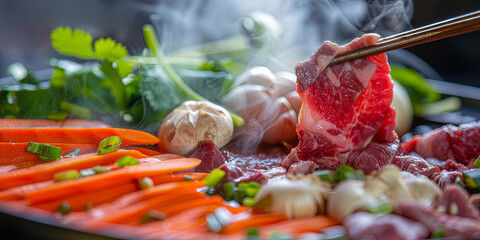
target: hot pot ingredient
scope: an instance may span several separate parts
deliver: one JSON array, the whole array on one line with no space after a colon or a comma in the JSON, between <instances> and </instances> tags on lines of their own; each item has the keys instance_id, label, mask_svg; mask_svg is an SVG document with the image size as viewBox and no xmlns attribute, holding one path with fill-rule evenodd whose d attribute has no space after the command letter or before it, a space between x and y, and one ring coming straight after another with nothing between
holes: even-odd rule
<instances>
[{"instance_id":1,"label":"hot pot ingredient","mask_svg":"<svg viewBox=\"0 0 480 240\"><path fill-rule=\"evenodd\" d=\"M269 203L267 207L273 214L284 214L289 218L309 217L325 213L326 198L327 198L330 191L330 184L319 180L316 176L310 175L306 177L300 177L296 179L286 179L268 183L261 187L255 198L255 203L260 203L263 201L268 201Z\"/></svg>"},{"instance_id":2,"label":"hot pot ingredient","mask_svg":"<svg viewBox=\"0 0 480 240\"><path fill-rule=\"evenodd\" d=\"M278 72L274 74L267 67L252 67L246 71L236 79L233 90L223 98L222 102L227 108L236 113L245 119L245 125L236 129L235 138L243 143L255 146L260 142L271 143L294 140L296 137L295 127L297 123L297 115L301 102L299 97L296 93L295 75L288 72Z\"/></svg>"},{"instance_id":3,"label":"hot pot ingredient","mask_svg":"<svg viewBox=\"0 0 480 240\"><path fill-rule=\"evenodd\" d=\"M396 114L395 119L396 124L395 127L395 131L401 136L406 133L410 131L410 130L414 115L412 105L408 93L404 87L398 83L394 81L393 93L393 97L391 105L392 108L395 109Z\"/></svg>"},{"instance_id":4,"label":"hot pot ingredient","mask_svg":"<svg viewBox=\"0 0 480 240\"><path fill-rule=\"evenodd\" d=\"M206 101L187 101L172 111L163 121L157 136L161 139L161 148L170 153L176 153L182 155L187 155L193 151L203 140L210 139L220 148L226 145L232 137L233 133L233 122L228 112L222 107Z\"/></svg>"}]
</instances>

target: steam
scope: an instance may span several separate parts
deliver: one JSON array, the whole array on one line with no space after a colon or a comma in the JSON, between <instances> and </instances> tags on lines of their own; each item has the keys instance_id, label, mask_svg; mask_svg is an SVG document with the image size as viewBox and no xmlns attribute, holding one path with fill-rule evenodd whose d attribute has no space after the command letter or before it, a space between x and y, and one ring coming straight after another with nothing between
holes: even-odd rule
<instances>
[{"instance_id":1,"label":"steam","mask_svg":"<svg viewBox=\"0 0 480 240\"><path fill-rule=\"evenodd\" d=\"M167 1L159 4L152 19L159 33L162 44L166 52L184 47L241 34L240 19L253 11L261 11L274 17L281 28L278 43L277 51L266 56L257 56L250 61L251 66L258 65L268 66L272 71L292 71L296 63L309 57L324 41L328 40L341 44L349 42L355 37L359 37L363 34L375 32L382 36L386 36L412 28L409 21L413 13L413 5L412 0L370 0L366 1L354 0L314 0L292 1L267 0L263 1L251 0L226 1L220 0L209 0L207 1ZM247 124L241 132L248 141L240 142L249 148L255 148L259 143L265 131L258 123ZM280 113L270 113L271 116L278 116ZM241 105L247 103L237 102Z\"/></svg>"}]
</instances>

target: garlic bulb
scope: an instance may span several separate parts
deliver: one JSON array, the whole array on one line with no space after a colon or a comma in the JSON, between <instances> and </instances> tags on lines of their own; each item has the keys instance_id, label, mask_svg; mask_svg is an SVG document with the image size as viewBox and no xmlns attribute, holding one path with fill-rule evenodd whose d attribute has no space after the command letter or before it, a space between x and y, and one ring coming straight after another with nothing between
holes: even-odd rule
<instances>
[{"instance_id":1,"label":"garlic bulb","mask_svg":"<svg viewBox=\"0 0 480 240\"><path fill-rule=\"evenodd\" d=\"M295 180L291 179L285 179L268 183L260 188L255 198L255 202L257 203L267 198L270 198L270 204L268 208L273 214L284 214L289 218L294 218L314 216L318 213L324 213L325 209L326 199L330 190L330 186L328 183L320 181L317 177L311 175L311 178L303 178Z\"/></svg>"},{"instance_id":2,"label":"garlic bulb","mask_svg":"<svg viewBox=\"0 0 480 240\"><path fill-rule=\"evenodd\" d=\"M282 141L289 141L296 138L296 133L295 129L298 119L297 114L301 104L301 100L296 92L296 76L288 72L279 72L275 74L265 67L253 67L246 71L236 79L233 90L223 98L222 102L225 107L239 115L245 119L245 125L236 129L236 138L240 139L245 143L250 143L254 145L260 142L273 143L278 143Z\"/></svg>"},{"instance_id":3,"label":"garlic bulb","mask_svg":"<svg viewBox=\"0 0 480 240\"><path fill-rule=\"evenodd\" d=\"M210 139L220 148L224 146L229 142L233 135L233 123L231 117L226 109L212 103L205 101L186 101L165 117L159 130L158 136L161 140L161 147L167 152L183 155L187 155L195 149L202 140Z\"/></svg>"}]
</instances>

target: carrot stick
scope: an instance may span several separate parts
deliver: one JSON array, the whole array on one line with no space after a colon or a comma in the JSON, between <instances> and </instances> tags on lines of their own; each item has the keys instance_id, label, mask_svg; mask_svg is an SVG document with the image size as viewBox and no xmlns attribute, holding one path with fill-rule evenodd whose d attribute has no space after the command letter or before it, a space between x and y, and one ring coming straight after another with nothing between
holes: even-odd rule
<instances>
[{"instance_id":1,"label":"carrot stick","mask_svg":"<svg viewBox=\"0 0 480 240\"><path fill-rule=\"evenodd\" d=\"M98 155L95 153L85 154L72 158L65 158L42 164L1 174L0 175L0 190L22 185L43 181L49 180L53 178L54 174L63 171L73 169L79 170L88 168L99 165L106 165L117 161L120 157L128 155L137 158L148 157L136 151L132 150L119 150L114 152L102 155Z\"/></svg>"},{"instance_id":2,"label":"carrot stick","mask_svg":"<svg viewBox=\"0 0 480 240\"><path fill-rule=\"evenodd\" d=\"M76 128L110 128L111 126L105 123L98 121L91 121L79 119L72 119L60 121L49 120L29 119L0 119L0 128L3 129L12 128L10 129L29 128L40 128L40 127L44 128L48 127L55 128Z\"/></svg>"},{"instance_id":3,"label":"carrot stick","mask_svg":"<svg viewBox=\"0 0 480 240\"><path fill-rule=\"evenodd\" d=\"M121 149L134 150L138 151L145 155L150 156L162 155L162 153L158 151L147 148L142 147L128 146L124 146L126 147L121 147ZM172 159L175 159L180 157L172 157ZM168 155L172 155L174 154L170 154Z\"/></svg>"},{"instance_id":4,"label":"carrot stick","mask_svg":"<svg viewBox=\"0 0 480 240\"><path fill-rule=\"evenodd\" d=\"M174 215L180 212L194 207L205 206L211 205L222 206L223 200L223 198L219 196L215 196L208 198L204 197L202 198L197 200L193 200L185 202L174 202L173 204L169 205L162 205L158 207L154 207L154 209L158 210L164 213L168 216Z\"/></svg>"},{"instance_id":5,"label":"carrot stick","mask_svg":"<svg viewBox=\"0 0 480 240\"><path fill-rule=\"evenodd\" d=\"M340 224L341 223L331 217L324 215L320 215L318 216L308 217L293 219L276 223L261 227L259 232L278 232L290 234L299 234L309 232L319 232L320 230Z\"/></svg>"},{"instance_id":6,"label":"carrot stick","mask_svg":"<svg viewBox=\"0 0 480 240\"><path fill-rule=\"evenodd\" d=\"M163 174L149 177L153 180L153 181L155 185L156 185L169 182L184 181L185 177L190 177L192 181L201 180L206 177L209 173L202 173L193 172L189 173L181 173L167 174Z\"/></svg>"},{"instance_id":7,"label":"carrot stick","mask_svg":"<svg viewBox=\"0 0 480 240\"><path fill-rule=\"evenodd\" d=\"M161 142L158 138L148 133L136 130L115 128L31 128L27 129L0 129L0 142L35 142L56 143L99 144L102 140L111 136L119 136L122 140L122 145L126 146L133 145L152 145Z\"/></svg>"},{"instance_id":8,"label":"carrot stick","mask_svg":"<svg viewBox=\"0 0 480 240\"><path fill-rule=\"evenodd\" d=\"M89 201L93 206L97 206L106 203L110 202L124 195L139 190L137 184L133 183L122 184L110 188L72 196L48 202L44 203L30 205L33 207L53 212L57 211L59 206L64 202L68 202L70 205L73 211L81 211L85 210L86 205Z\"/></svg>"},{"instance_id":9,"label":"carrot stick","mask_svg":"<svg viewBox=\"0 0 480 240\"><path fill-rule=\"evenodd\" d=\"M259 227L264 225L271 224L282 221L287 220L287 217L284 215L274 215L268 214L270 215L253 215L247 218L234 222L233 222L228 225L223 229L219 232L222 234L230 234L245 230L249 228L255 227Z\"/></svg>"},{"instance_id":10,"label":"carrot stick","mask_svg":"<svg viewBox=\"0 0 480 240\"><path fill-rule=\"evenodd\" d=\"M19 142L15 143L9 142L0 142L0 166L12 166L11 170L19 168L29 167L46 162L39 160L39 155L28 152L27 153L27 149L29 144L28 142ZM49 145L53 145L62 148L62 155L70 153L73 149L78 148L81 154L87 153L96 152L98 148L98 145L92 144L78 144L56 143L48 143Z\"/></svg>"},{"instance_id":11,"label":"carrot stick","mask_svg":"<svg viewBox=\"0 0 480 240\"><path fill-rule=\"evenodd\" d=\"M52 185L55 183L52 179L48 181L41 182L30 184L24 185L7 189L7 190L0 191L0 200L5 201L10 201L24 199L24 196L26 192L32 191L38 189L44 188L44 187Z\"/></svg>"},{"instance_id":12,"label":"carrot stick","mask_svg":"<svg viewBox=\"0 0 480 240\"><path fill-rule=\"evenodd\" d=\"M155 158L161 160L165 160L176 159L183 158L183 156L176 154L170 154L166 153L168 154L163 154L151 156L153 158Z\"/></svg>"},{"instance_id":13,"label":"carrot stick","mask_svg":"<svg viewBox=\"0 0 480 240\"><path fill-rule=\"evenodd\" d=\"M86 192L103 189L144 177L159 174L186 170L197 166L201 161L194 158L184 158L175 160L163 161L155 163L136 165L123 168L105 173L78 179L60 182L48 187L36 191L30 192L25 195L30 201L32 204L44 202Z\"/></svg>"}]
</instances>

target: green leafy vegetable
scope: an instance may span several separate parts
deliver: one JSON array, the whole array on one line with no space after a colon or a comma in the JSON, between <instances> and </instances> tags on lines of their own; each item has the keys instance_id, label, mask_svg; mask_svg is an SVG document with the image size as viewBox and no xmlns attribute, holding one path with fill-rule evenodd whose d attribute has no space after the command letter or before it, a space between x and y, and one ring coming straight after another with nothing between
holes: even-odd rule
<instances>
[{"instance_id":1,"label":"green leafy vegetable","mask_svg":"<svg viewBox=\"0 0 480 240\"><path fill-rule=\"evenodd\" d=\"M65 55L69 56L73 56L82 59L86 59L86 60L94 58L94 54L92 46L93 39L91 34L84 31L80 29L75 29L73 30L69 27L64 28L62 27L58 27L51 33L52 47L58 52Z\"/></svg>"}]
</instances>

